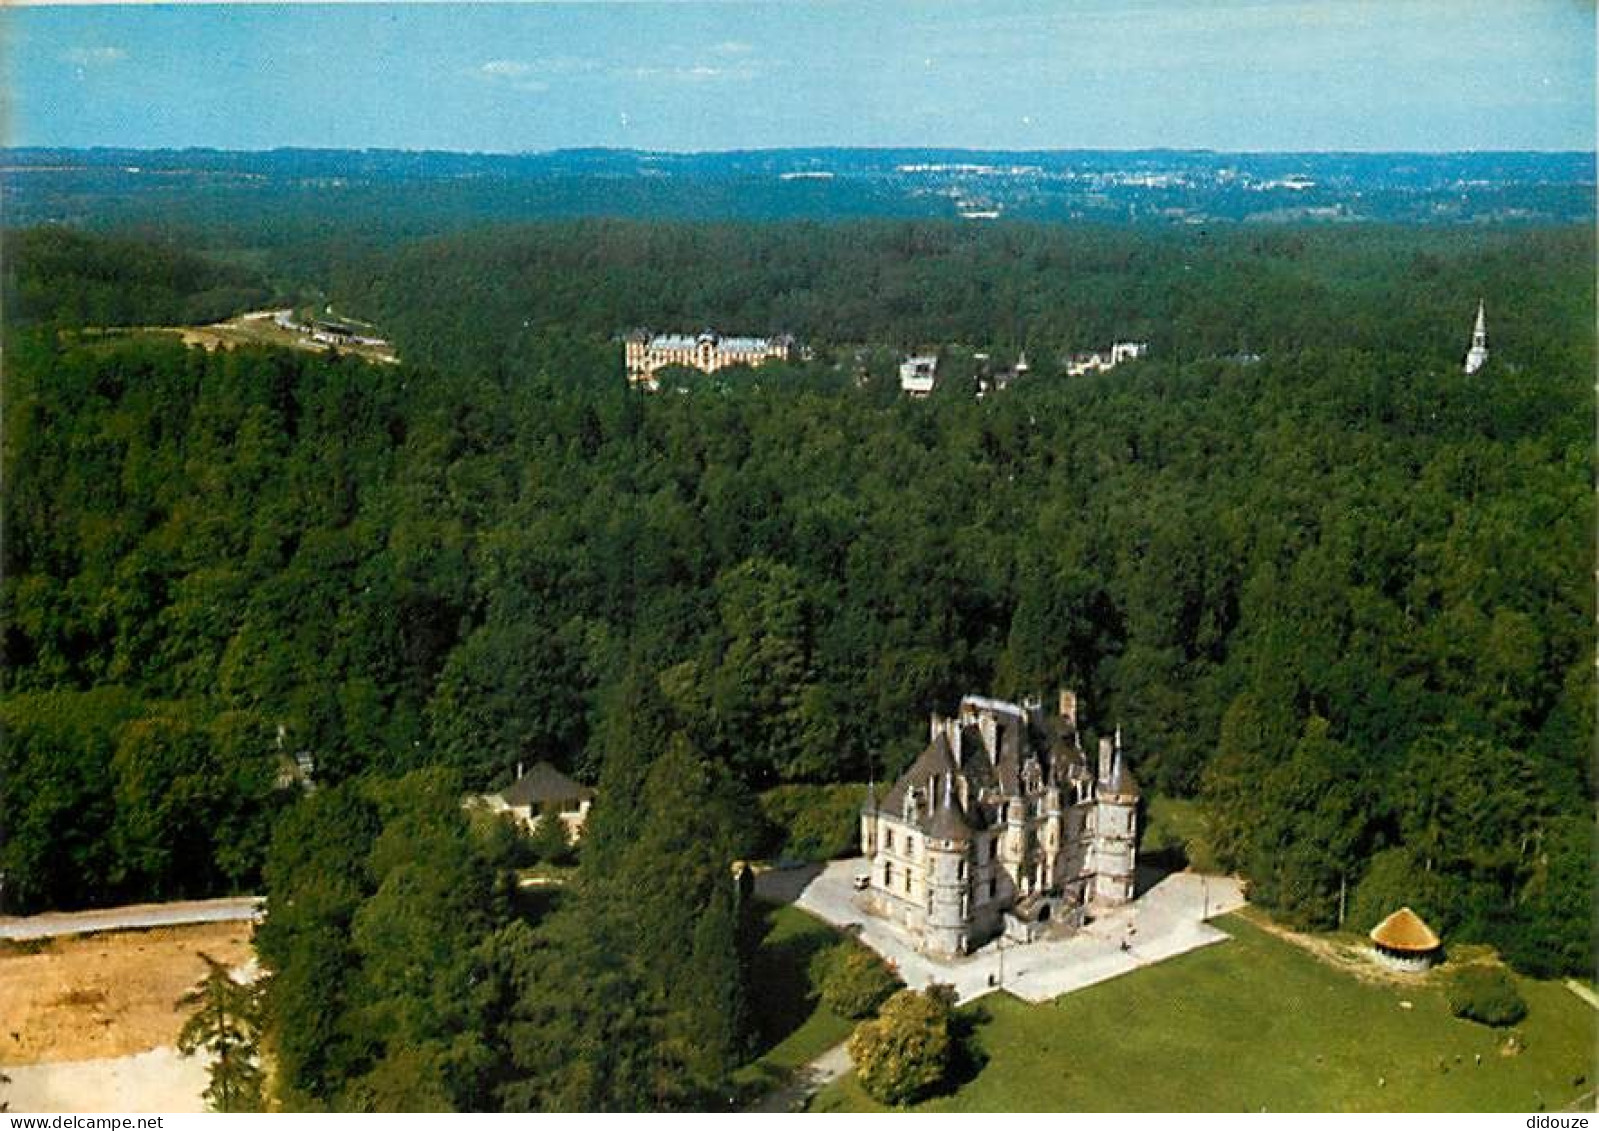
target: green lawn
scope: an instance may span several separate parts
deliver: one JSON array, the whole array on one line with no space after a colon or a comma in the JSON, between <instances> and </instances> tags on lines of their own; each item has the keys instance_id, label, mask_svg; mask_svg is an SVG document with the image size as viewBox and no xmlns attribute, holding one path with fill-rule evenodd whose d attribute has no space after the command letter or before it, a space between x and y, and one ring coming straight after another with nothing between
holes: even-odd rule
<instances>
[{"instance_id":1,"label":"green lawn","mask_svg":"<svg viewBox=\"0 0 1599 1131\"><path fill-rule=\"evenodd\" d=\"M793 1071L848 1037L853 1025L820 1005L810 989L809 964L815 954L839 942L843 937L826 923L790 905L767 905L764 911L766 930L753 963L751 1011L757 1027L759 1057L737 1073L736 1082L754 1092L766 1092L784 1083Z\"/></svg>"},{"instance_id":2,"label":"green lawn","mask_svg":"<svg viewBox=\"0 0 1599 1131\"><path fill-rule=\"evenodd\" d=\"M1584 1096L1591 1111L1599 1014L1558 982L1519 981L1530 1015L1516 1028L1526 1051L1507 1057L1500 1052L1506 1033L1451 1017L1435 981L1412 987L1363 982L1234 915L1217 921L1234 939L1038 1006L1003 995L992 995L974 1004L976 1059L982 1063L955 1092L922 1105L927 1110L1152 1110L1507 1111L1560 1110ZM818 1094L811 1110L880 1110L849 1076Z\"/></svg>"}]
</instances>

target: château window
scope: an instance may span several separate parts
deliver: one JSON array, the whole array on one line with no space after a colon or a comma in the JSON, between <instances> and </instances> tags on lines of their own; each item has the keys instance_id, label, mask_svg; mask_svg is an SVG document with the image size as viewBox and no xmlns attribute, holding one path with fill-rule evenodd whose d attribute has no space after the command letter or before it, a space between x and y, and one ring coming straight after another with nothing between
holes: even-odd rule
<instances>
[{"instance_id":1,"label":"ch\u00e2teau window","mask_svg":"<svg viewBox=\"0 0 1599 1131\"><path fill-rule=\"evenodd\" d=\"M894 835L892 830L889 829L884 831L884 847L888 850L893 850L894 846Z\"/></svg>"},{"instance_id":2,"label":"ch\u00e2teau window","mask_svg":"<svg viewBox=\"0 0 1599 1131\"><path fill-rule=\"evenodd\" d=\"M892 889L893 877L893 867L891 863L885 863L884 868L884 886L888 889Z\"/></svg>"},{"instance_id":3,"label":"ch\u00e2teau window","mask_svg":"<svg viewBox=\"0 0 1599 1131\"><path fill-rule=\"evenodd\" d=\"M907 868L903 882L904 890L908 895L911 891L912 885L912 876L910 870Z\"/></svg>"},{"instance_id":4,"label":"ch\u00e2teau window","mask_svg":"<svg viewBox=\"0 0 1599 1131\"><path fill-rule=\"evenodd\" d=\"M907 853L910 857L915 858L917 851L917 840L913 837L907 837Z\"/></svg>"},{"instance_id":5,"label":"ch\u00e2teau window","mask_svg":"<svg viewBox=\"0 0 1599 1131\"><path fill-rule=\"evenodd\" d=\"M997 889L997 880L992 878L988 881L988 899L992 900L996 897Z\"/></svg>"}]
</instances>

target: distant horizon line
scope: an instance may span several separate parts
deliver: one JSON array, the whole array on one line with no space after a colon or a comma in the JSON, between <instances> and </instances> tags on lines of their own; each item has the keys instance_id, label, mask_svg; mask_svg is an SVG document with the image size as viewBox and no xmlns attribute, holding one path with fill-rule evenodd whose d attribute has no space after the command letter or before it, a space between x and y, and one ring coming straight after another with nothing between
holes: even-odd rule
<instances>
[{"instance_id":1,"label":"distant horizon line","mask_svg":"<svg viewBox=\"0 0 1599 1131\"><path fill-rule=\"evenodd\" d=\"M1543 148L1429 149L1301 149L1188 147L1166 145L1117 148L1097 146L1008 148L984 148L947 144L927 144L750 146L719 149L680 149L598 145L516 150L448 149L434 147L285 145L245 148L210 145L155 146L105 144L83 145L38 143L0 146L0 153L35 151L258 154L290 152L319 153L380 153L496 157L529 157L592 153L685 157L772 153L829 152L860 153L897 152L937 152L1010 155L1103 154L1207 154L1221 156L1408 156L1431 157L1518 155L1599 157L1599 149Z\"/></svg>"}]
</instances>

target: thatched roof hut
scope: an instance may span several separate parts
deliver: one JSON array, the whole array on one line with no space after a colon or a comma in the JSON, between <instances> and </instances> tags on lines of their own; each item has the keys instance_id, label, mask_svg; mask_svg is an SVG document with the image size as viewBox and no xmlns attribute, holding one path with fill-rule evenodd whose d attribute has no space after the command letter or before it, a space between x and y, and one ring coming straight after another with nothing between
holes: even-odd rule
<instances>
[{"instance_id":1,"label":"thatched roof hut","mask_svg":"<svg viewBox=\"0 0 1599 1131\"><path fill-rule=\"evenodd\" d=\"M1406 906L1388 916L1369 933L1378 956L1389 964L1405 969L1424 969L1437 960L1442 944L1438 936L1416 913Z\"/></svg>"}]
</instances>

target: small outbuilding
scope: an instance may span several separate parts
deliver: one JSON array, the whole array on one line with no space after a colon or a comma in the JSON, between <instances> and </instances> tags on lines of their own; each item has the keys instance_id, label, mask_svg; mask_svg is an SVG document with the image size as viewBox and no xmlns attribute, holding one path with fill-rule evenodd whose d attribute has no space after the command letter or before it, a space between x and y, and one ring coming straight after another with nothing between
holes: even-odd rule
<instances>
[{"instance_id":1,"label":"small outbuilding","mask_svg":"<svg viewBox=\"0 0 1599 1131\"><path fill-rule=\"evenodd\" d=\"M491 812L509 812L530 831L535 829L546 814L553 814L565 826L569 840L575 840L581 835L594 795L593 790L574 781L547 763L539 762L526 771L519 765L516 781L500 792L483 796L481 800Z\"/></svg>"},{"instance_id":2,"label":"small outbuilding","mask_svg":"<svg viewBox=\"0 0 1599 1131\"><path fill-rule=\"evenodd\" d=\"M1414 972L1424 971L1436 963L1441 956L1442 944L1435 932L1414 912L1407 906L1391 914L1369 933L1376 956L1381 963L1395 969Z\"/></svg>"}]
</instances>

